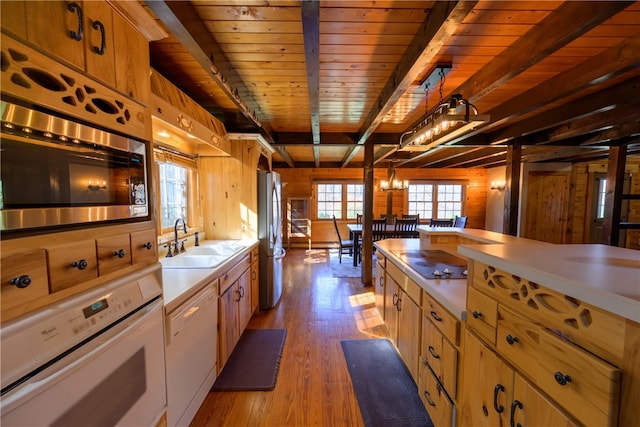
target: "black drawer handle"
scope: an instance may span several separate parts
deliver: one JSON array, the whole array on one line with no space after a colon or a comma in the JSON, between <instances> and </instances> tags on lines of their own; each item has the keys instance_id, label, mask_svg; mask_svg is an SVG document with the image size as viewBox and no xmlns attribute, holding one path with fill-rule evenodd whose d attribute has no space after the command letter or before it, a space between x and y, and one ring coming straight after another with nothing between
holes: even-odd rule
<instances>
[{"instance_id":1,"label":"black drawer handle","mask_svg":"<svg viewBox=\"0 0 640 427\"><path fill-rule=\"evenodd\" d=\"M483 317L482 313L474 310L472 313L473 318L478 319L482 317Z\"/></svg>"},{"instance_id":2,"label":"black drawer handle","mask_svg":"<svg viewBox=\"0 0 640 427\"><path fill-rule=\"evenodd\" d=\"M71 266L76 268L79 270L83 270L87 268L88 266L88 262L84 259L82 259L78 261L74 261L71 265Z\"/></svg>"},{"instance_id":3,"label":"black drawer handle","mask_svg":"<svg viewBox=\"0 0 640 427\"><path fill-rule=\"evenodd\" d=\"M430 406L435 407L436 405L436 403L431 400L429 392L426 390L425 389L424 394L425 398L427 402Z\"/></svg>"},{"instance_id":4,"label":"black drawer handle","mask_svg":"<svg viewBox=\"0 0 640 427\"><path fill-rule=\"evenodd\" d=\"M119 249L121 250L115 251L112 254L112 255L119 258L124 258L126 255L126 251L123 249Z\"/></svg>"},{"instance_id":5,"label":"black drawer handle","mask_svg":"<svg viewBox=\"0 0 640 427\"><path fill-rule=\"evenodd\" d=\"M101 34L101 45L99 48L94 46L92 46L94 53L98 54L99 55L104 55L106 50L106 41L105 28L102 22L100 21L94 21L92 25L93 29L99 30Z\"/></svg>"},{"instance_id":6,"label":"black drawer handle","mask_svg":"<svg viewBox=\"0 0 640 427\"><path fill-rule=\"evenodd\" d=\"M435 311L430 311L430 315L431 315L433 319L439 322L442 321L442 318L439 317Z\"/></svg>"},{"instance_id":7,"label":"black drawer handle","mask_svg":"<svg viewBox=\"0 0 640 427\"><path fill-rule=\"evenodd\" d=\"M143 248L148 249L146 250L151 250L153 248L153 244L151 242L147 242L143 244L142 247Z\"/></svg>"},{"instance_id":8,"label":"black drawer handle","mask_svg":"<svg viewBox=\"0 0 640 427\"><path fill-rule=\"evenodd\" d=\"M506 340L509 345L513 345L517 342L519 342L519 339L516 337L511 336L510 334L506 336Z\"/></svg>"},{"instance_id":9,"label":"black drawer handle","mask_svg":"<svg viewBox=\"0 0 640 427\"><path fill-rule=\"evenodd\" d=\"M504 386L500 384L496 384L494 388L494 394L493 405L496 412L501 413L505 410L504 409L503 405L498 405L498 393L505 390Z\"/></svg>"},{"instance_id":10,"label":"black drawer handle","mask_svg":"<svg viewBox=\"0 0 640 427\"><path fill-rule=\"evenodd\" d=\"M518 400L514 400L511 405L510 422L510 427L522 427L522 425L518 423L516 425L514 421L516 409L521 409L523 408L523 404L519 401Z\"/></svg>"},{"instance_id":11,"label":"black drawer handle","mask_svg":"<svg viewBox=\"0 0 640 427\"><path fill-rule=\"evenodd\" d=\"M31 284L32 280L30 276L28 275L21 275L21 276L11 279L11 284L15 285L18 288L25 288L29 286Z\"/></svg>"},{"instance_id":12,"label":"black drawer handle","mask_svg":"<svg viewBox=\"0 0 640 427\"><path fill-rule=\"evenodd\" d=\"M554 377L557 383L563 386L564 386L571 382L572 378L568 375L566 375L558 371L554 373Z\"/></svg>"},{"instance_id":13,"label":"black drawer handle","mask_svg":"<svg viewBox=\"0 0 640 427\"><path fill-rule=\"evenodd\" d=\"M69 34L71 38L77 41L81 41L83 36L83 13L81 7L75 2L73 2L68 5L68 10L73 13L74 12L76 13L78 21L78 26L77 31L69 30Z\"/></svg>"},{"instance_id":14,"label":"black drawer handle","mask_svg":"<svg viewBox=\"0 0 640 427\"><path fill-rule=\"evenodd\" d=\"M441 356L436 353L435 354L435 350L433 346L428 346L428 350L432 356L436 359L439 359L440 357Z\"/></svg>"}]
</instances>

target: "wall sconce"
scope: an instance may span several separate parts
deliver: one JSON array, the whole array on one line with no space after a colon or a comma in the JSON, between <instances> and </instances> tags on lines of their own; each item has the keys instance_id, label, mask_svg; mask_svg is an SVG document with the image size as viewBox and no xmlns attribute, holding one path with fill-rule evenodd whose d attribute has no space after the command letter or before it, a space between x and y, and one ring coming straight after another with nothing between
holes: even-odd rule
<instances>
[{"instance_id":1,"label":"wall sconce","mask_svg":"<svg viewBox=\"0 0 640 427\"><path fill-rule=\"evenodd\" d=\"M94 181L93 180L89 180L87 187L88 190L93 191L98 191L102 189L103 190L107 188L106 183L106 181L102 180L103 181L98 180Z\"/></svg>"},{"instance_id":2,"label":"wall sconce","mask_svg":"<svg viewBox=\"0 0 640 427\"><path fill-rule=\"evenodd\" d=\"M489 187L493 190L503 191L504 190L506 186L506 182L504 181L492 181L491 183L491 187Z\"/></svg>"}]
</instances>

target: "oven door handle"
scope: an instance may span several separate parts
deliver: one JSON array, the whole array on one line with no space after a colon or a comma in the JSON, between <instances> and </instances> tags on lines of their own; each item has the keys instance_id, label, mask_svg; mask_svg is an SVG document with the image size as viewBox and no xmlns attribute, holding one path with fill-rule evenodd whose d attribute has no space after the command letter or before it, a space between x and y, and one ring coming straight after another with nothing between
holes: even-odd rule
<instances>
[{"instance_id":1,"label":"oven door handle","mask_svg":"<svg viewBox=\"0 0 640 427\"><path fill-rule=\"evenodd\" d=\"M12 401L24 398L37 390L47 382L54 382L59 378L63 378L79 368L91 362L96 353L102 353L117 343L119 339L135 330L155 312L162 310L163 300L159 299L136 311L126 319L115 325L103 331L93 338L78 345L76 349L65 355L58 356L57 360L43 370L16 387L3 396L3 409L11 405Z\"/></svg>"}]
</instances>

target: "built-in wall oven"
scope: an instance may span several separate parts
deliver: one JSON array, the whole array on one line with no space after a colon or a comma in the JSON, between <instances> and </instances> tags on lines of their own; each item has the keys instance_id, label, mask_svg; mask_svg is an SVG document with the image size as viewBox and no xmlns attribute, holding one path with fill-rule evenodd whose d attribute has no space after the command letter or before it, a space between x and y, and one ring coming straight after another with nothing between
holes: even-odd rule
<instances>
[{"instance_id":1,"label":"built-in wall oven","mask_svg":"<svg viewBox=\"0 0 640 427\"><path fill-rule=\"evenodd\" d=\"M14 233L20 231L65 225L83 224L107 221L142 219L149 219L146 156L147 144L141 141L107 132L91 126L3 100L0 104L1 127L0 160L0 231Z\"/></svg>"},{"instance_id":2,"label":"built-in wall oven","mask_svg":"<svg viewBox=\"0 0 640 427\"><path fill-rule=\"evenodd\" d=\"M0 330L1 371L0 426L154 426L166 410L165 368L161 290L161 265L156 264L96 289L89 291L6 324Z\"/></svg>"}]
</instances>

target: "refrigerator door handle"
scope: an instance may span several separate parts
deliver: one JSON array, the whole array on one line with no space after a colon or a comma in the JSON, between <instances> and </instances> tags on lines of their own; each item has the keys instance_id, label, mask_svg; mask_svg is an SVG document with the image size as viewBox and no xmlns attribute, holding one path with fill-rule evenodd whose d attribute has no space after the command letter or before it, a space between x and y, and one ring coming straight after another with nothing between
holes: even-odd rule
<instances>
[{"instance_id":1,"label":"refrigerator door handle","mask_svg":"<svg viewBox=\"0 0 640 427\"><path fill-rule=\"evenodd\" d=\"M280 249L280 250L275 256L276 259L280 259L284 258L286 254L286 250L283 248Z\"/></svg>"}]
</instances>

